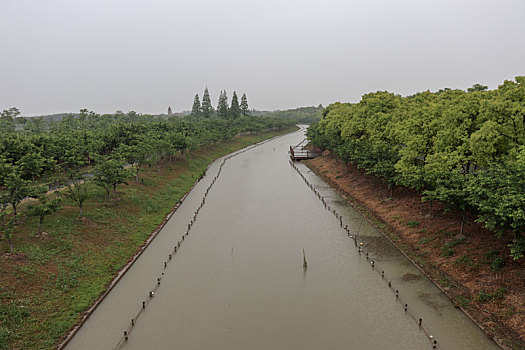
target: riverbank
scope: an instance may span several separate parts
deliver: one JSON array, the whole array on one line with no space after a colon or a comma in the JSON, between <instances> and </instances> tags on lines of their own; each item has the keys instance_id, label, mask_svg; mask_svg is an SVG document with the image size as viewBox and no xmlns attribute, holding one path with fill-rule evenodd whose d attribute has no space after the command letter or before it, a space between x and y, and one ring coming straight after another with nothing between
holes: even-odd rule
<instances>
[{"instance_id":1,"label":"riverbank","mask_svg":"<svg viewBox=\"0 0 525 350\"><path fill-rule=\"evenodd\" d=\"M379 179L365 174L353 165L345 166L332 155L325 155L305 162L308 167L348 199L355 208L359 210L375 224L432 279L448 296L484 329L486 333L510 349L523 349L525 345L525 265L523 259L517 262L508 257L508 249L504 240L496 239L493 233L483 228L471 218L465 228L460 235L461 213L451 212L444 215L439 203L422 203L420 194L405 188L395 188L391 200L389 190Z\"/></svg>"},{"instance_id":2,"label":"riverbank","mask_svg":"<svg viewBox=\"0 0 525 350\"><path fill-rule=\"evenodd\" d=\"M285 130L241 137L189 154L185 157L141 171L141 180L120 188L117 198L108 200L104 190L94 185L89 185L89 198L86 202L82 219L78 219L78 207L68 200L64 200L64 208L44 221L43 229L46 233L37 238L37 220L29 217L21 217L14 238L18 253L0 255L0 349L53 349L73 326L81 321L83 315L105 291L120 270L130 261L177 203L192 186L212 161L219 157L263 140L293 131L295 127ZM2 252L7 250L2 244Z\"/></svg>"}]
</instances>

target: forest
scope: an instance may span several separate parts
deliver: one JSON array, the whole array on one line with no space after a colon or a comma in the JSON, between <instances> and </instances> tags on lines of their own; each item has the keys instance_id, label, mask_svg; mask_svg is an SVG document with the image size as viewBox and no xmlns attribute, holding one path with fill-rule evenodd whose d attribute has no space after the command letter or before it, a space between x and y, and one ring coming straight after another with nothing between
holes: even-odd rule
<instances>
[{"instance_id":1,"label":"forest","mask_svg":"<svg viewBox=\"0 0 525 350\"><path fill-rule=\"evenodd\" d=\"M244 116L226 119L218 118L207 119L200 116L174 117L168 118L138 114L134 112L101 115L83 109L78 116L70 115L56 121L39 118L20 118L18 109L12 108L2 112L0 119L0 238L6 240L12 253L16 251L15 243L17 218L21 215L37 217L39 221L39 234L45 217L59 210L61 206L61 197L51 198L47 192L58 187L66 187L65 196L76 203L82 217L82 208L87 197L86 188L88 182L92 182L105 190L108 198L116 193L118 187L131 178L140 182L140 171L146 167L151 167L161 161L170 162L177 156L213 145L240 135L246 135L265 131L278 130L291 126L293 122L281 119ZM27 198L34 198L31 204L24 207L24 213L19 213L20 204Z\"/></svg>"},{"instance_id":2,"label":"forest","mask_svg":"<svg viewBox=\"0 0 525 350\"><path fill-rule=\"evenodd\" d=\"M294 120L298 123L310 124L320 120L324 109L322 105L315 107L314 106L308 107L301 107L293 109L272 111L253 111L252 114L255 115L259 115L265 117L275 117L284 119L289 120Z\"/></svg>"},{"instance_id":3,"label":"forest","mask_svg":"<svg viewBox=\"0 0 525 350\"><path fill-rule=\"evenodd\" d=\"M443 89L437 92L427 91L404 97L384 90L364 95L359 103L333 103L325 109L321 120L311 125L307 136L314 146L331 151L342 161L355 164L366 172L380 178L391 190L395 186L403 186L421 191L424 201L431 203L437 201L444 205L445 210L457 210L463 213L462 230L468 213L474 214L477 220L499 237L513 241L509 246L509 254L516 260L523 258L525 251L525 149L525 77L517 77L513 80L506 80L495 91L477 83L466 91L461 90Z\"/></svg>"}]
</instances>

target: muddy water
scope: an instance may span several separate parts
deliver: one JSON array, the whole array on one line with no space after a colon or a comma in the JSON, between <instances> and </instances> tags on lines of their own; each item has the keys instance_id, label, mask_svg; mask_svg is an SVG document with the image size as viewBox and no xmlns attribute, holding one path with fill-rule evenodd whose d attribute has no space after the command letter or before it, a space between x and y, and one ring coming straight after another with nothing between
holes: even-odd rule
<instances>
[{"instance_id":1,"label":"muddy water","mask_svg":"<svg viewBox=\"0 0 525 350\"><path fill-rule=\"evenodd\" d=\"M303 139L304 130L271 141L228 160L207 198L189 235L165 270L164 263L185 230L206 189L219 169L219 162L214 163L205 177L190 194L159 235L88 320L68 345L66 349L113 349L148 295L161 273L165 271L161 285L135 324L124 349L432 349L427 336L412 318L408 317L392 291L354 245L333 215L329 213L288 162L287 148ZM327 186L301 164L300 169L338 212L354 233L360 228L360 239L413 312L422 318L443 349L493 349L497 348L472 322L452 305L440 291L427 280L373 228ZM303 248L306 253L309 268L303 269Z\"/></svg>"}]
</instances>

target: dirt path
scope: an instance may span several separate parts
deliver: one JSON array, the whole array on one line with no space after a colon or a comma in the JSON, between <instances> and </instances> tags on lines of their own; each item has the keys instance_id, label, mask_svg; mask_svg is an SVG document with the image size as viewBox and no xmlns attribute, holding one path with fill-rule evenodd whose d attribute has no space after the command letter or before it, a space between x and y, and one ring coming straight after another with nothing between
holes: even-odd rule
<instances>
[{"instance_id":1,"label":"dirt path","mask_svg":"<svg viewBox=\"0 0 525 350\"><path fill-rule=\"evenodd\" d=\"M389 189L376 178L365 174L353 165L347 167L330 154L306 162L306 165L339 191L347 195L354 206L367 214L392 240L427 272L443 289L459 307L463 309L489 334L511 349L525 349L525 261L514 262L508 255L508 244L512 240L497 239L494 234L485 229L471 217L460 235L461 213L452 212L444 215L440 203L423 203L421 197L417 192L404 188L395 188L391 199Z\"/></svg>"}]
</instances>

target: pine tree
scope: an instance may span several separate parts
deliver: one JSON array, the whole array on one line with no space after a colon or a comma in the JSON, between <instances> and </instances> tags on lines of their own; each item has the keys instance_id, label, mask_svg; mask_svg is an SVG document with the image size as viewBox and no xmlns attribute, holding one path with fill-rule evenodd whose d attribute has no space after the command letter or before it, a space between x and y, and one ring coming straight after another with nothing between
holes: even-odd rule
<instances>
[{"instance_id":1,"label":"pine tree","mask_svg":"<svg viewBox=\"0 0 525 350\"><path fill-rule=\"evenodd\" d=\"M240 106L241 114L246 117L246 116L250 115L250 113L248 105L247 98L245 93L242 94Z\"/></svg>"},{"instance_id":2,"label":"pine tree","mask_svg":"<svg viewBox=\"0 0 525 350\"><path fill-rule=\"evenodd\" d=\"M209 94L207 87L206 87L203 95L201 109L202 116L205 118L210 118L214 115L214 111Z\"/></svg>"},{"instance_id":3,"label":"pine tree","mask_svg":"<svg viewBox=\"0 0 525 350\"><path fill-rule=\"evenodd\" d=\"M237 95L235 91L233 93L231 104L229 111L229 117L233 119L235 119L239 118L241 114L241 110L239 104Z\"/></svg>"},{"instance_id":4,"label":"pine tree","mask_svg":"<svg viewBox=\"0 0 525 350\"><path fill-rule=\"evenodd\" d=\"M194 98L191 115L195 117L200 117L202 114L202 109L200 101L199 96L197 93Z\"/></svg>"},{"instance_id":5,"label":"pine tree","mask_svg":"<svg viewBox=\"0 0 525 350\"><path fill-rule=\"evenodd\" d=\"M228 118L229 110L228 105L228 101L226 91L221 91L219 98L217 109L217 113L220 118Z\"/></svg>"}]
</instances>

